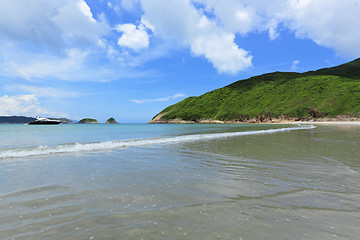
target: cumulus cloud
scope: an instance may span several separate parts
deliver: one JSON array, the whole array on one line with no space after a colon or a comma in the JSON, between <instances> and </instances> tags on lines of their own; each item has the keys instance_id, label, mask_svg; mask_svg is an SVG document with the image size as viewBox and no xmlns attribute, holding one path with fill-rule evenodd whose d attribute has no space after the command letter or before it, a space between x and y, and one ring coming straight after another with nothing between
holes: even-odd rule
<instances>
[{"instance_id":1,"label":"cumulus cloud","mask_svg":"<svg viewBox=\"0 0 360 240\"><path fill-rule=\"evenodd\" d=\"M328 1L324 0L319 0L313 1L307 0L297 1L293 0L288 2L286 7L284 10L284 19L288 21L288 27L294 31L299 38L308 38L320 45L331 48L342 55L351 58L360 56L360 49L359 45L360 33L358 29L360 28L360 0L351 0L347 1L337 0Z\"/></svg>"},{"instance_id":2,"label":"cumulus cloud","mask_svg":"<svg viewBox=\"0 0 360 240\"><path fill-rule=\"evenodd\" d=\"M89 7L84 0L65 0L61 1L53 0L37 0L31 1L13 0L11 1L1 0L0 17L0 36L11 41L30 42L38 47L44 45L50 48L59 48L60 45L67 44L75 45L76 44L80 47L87 42L97 42L98 38L110 30L110 28L104 19L98 21L94 19Z\"/></svg>"},{"instance_id":3,"label":"cumulus cloud","mask_svg":"<svg viewBox=\"0 0 360 240\"><path fill-rule=\"evenodd\" d=\"M197 0L196 2L201 3L204 7L205 14L209 14L215 16L217 21L219 21L221 26L228 31L234 33L238 33L242 35L245 35L250 32L262 25L266 24L262 19L260 14L258 10L251 1L237 0ZM267 3L266 6L270 8L272 4Z\"/></svg>"},{"instance_id":4,"label":"cumulus cloud","mask_svg":"<svg viewBox=\"0 0 360 240\"><path fill-rule=\"evenodd\" d=\"M241 39L249 34L268 33L269 39L276 41L284 30L292 32L298 38L310 39L319 45L333 49L344 57L353 58L360 56L359 40L360 36L360 0L274 0L270 1L266 0L140 0L102 1L107 6L105 10L119 11L116 16L120 16L121 11L128 11L139 19L135 22L121 23L122 19L110 18L113 22L109 24L104 13L94 15L85 0L34 0L30 1L16 0L0 0L0 74L30 80L37 78L54 78L68 80L108 81L120 77L133 66L137 66L153 59L166 56L175 48L182 47L188 49L194 56L203 58L210 62L219 73L235 74L252 66L251 49L246 49L241 43ZM129 52L127 48L134 50Z\"/></svg>"},{"instance_id":5,"label":"cumulus cloud","mask_svg":"<svg viewBox=\"0 0 360 240\"><path fill-rule=\"evenodd\" d=\"M1 97L0 98L0 115L4 116L21 115L31 116L42 115L53 115L54 113L47 110L41 107L36 96L37 95L31 94L33 95L25 95L11 96L5 95Z\"/></svg>"},{"instance_id":6,"label":"cumulus cloud","mask_svg":"<svg viewBox=\"0 0 360 240\"><path fill-rule=\"evenodd\" d=\"M267 0L193 0L197 3L201 3L204 7L204 12L213 15L221 26L225 29L233 33L243 35L260 32L268 32L270 40L275 40L281 33L281 29L289 29L295 33L296 37L310 39L319 45L331 48L343 56L352 58L360 56L359 40L360 34L358 30L360 26L360 0L351 0L347 1L337 0L327 1L329 0L273 0L270 2Z\"/></svg>"},{"instance_id":7,"label":"cumulus cloud","mask_svg":"<svg viewBox=\"0 0 360 240\"><path fill-rule=\"evenodd\" d=\"M235 36L232 34L214 34L216 33L205 36L199 36L194 39L191 45L191 49L194 54L198 56L205 56L205 58L209 60L220 73L230 73L234 74L251 66L252 55L251 57L248 52L240 48L238 48L234 41Z\"/></svg>"},{"instance_id":8,"label":"cumulus cloud","mask_svg":"<svg viewBox=\"0 0 360 240\"><path fill-rule=\"evenodd\" d=\"M79 0L77 1L71 1L58 8L56 15L52 16L49 20L55 24L60 30L62 34L62 38L66 41L71 41L81 47L81 45L88 43L86 42L96 43L101 36L110 31L110 28L106 22L103 16L100 15L100 22L94 19L89 7L84 0Z\"/></svg>"},{"instance_id":9,"label":"cumulus cloud","mask_svg":"<svg viewBox=\"0 0 360 240\"><path fill-rule=\"evenodd\" d=\"M122 35L118 40L118 45L123 47L127 47L132 49L136 51L139 51L149 46L149 37L147 33L143 24L136 26L133 24L128 23L128 24L117 25L116 28L117 31L122 33Z\"/></svg>"},{"instance_id":10,"label":"cumulus cloud","mask_svg":"<svg viewBox=\"0 0 360 240\"><path fill-rule=\"evenodd\" d=\"M19 77L27 79L51 77L61 79L67 79L72 78L76 81L79 74L87 75L89 55L97 60L96 54L101 51L106 52L107 43L104 37L111 29L103 15L99 15L96 20L87 4L84 0L65 0L61 1L53 0L35 0L31 1L11 0L13 1L0 0L0 74L12 77ZM91 80L98 76L93 74Z\"/></svg>"},{"instance_id":11,"label":"cumulus cloud","mask_svg":"<svg viewBox=\"0 0 360 240\"><path fill-rule=\"evenodd\" d=\"M242 48L241 43L237 45L234 40L236 35L243 37L251 33L267 32L270 40L275 40L281 35L281 31L288 29L293 32L296 37L310 39L319 45L330 48L345 57L351 58L360 57L360 49L359 45L360 33L359 29L360 25L360 0L345 1L341 0L272 0L270 4L269 0L142 0L141 2L144 13L141 20L152 26L152 30L155 35L167 39L175 40L188 47L194 55L204 57L220 72L229 73L236 73L251 66L252 57L248 50Z\"/></svg>"},{"instance_id":12,"label":"cumulus cloud","mask_svg":"<svg viewBox=\"0 0 360 240\"><path fill-rule=\"evenodd\" d=\"M186 96L186 95L181 93L177 93L172 96L164 97L165 98L148 99L143 99L137 100L133 99L129 99L129 101L140 104L142 103L151 102L163 102L176 99L178 98L182 98Z\"/></svg>"},{"instance_id":13,"label":"cumulus cloud","mask_svg":"<svg viewBox=\"0 0 360 240\"><path fill-rule=\"evenodd\" d=\"M153 32L163 38L179 41L183 45L190 47L192 53L196 56L204 56L219 72L230 73L234 74L251 66L251 57L247 51L238 47L234 42L235 36L232 32L227 31L217 25L216 21L211 20L198 9L188 0L173 0L169 1L165 0L142 0L142 5L144 12L142 19L152 25Z\"/></svg>"}]
</instances>

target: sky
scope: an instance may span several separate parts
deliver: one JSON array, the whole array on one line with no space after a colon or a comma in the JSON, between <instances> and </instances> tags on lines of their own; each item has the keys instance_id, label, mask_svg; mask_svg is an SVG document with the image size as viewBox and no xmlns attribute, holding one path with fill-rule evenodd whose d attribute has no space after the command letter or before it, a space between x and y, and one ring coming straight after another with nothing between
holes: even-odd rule
<instances>
[{"instance_id":1,"label":"sky","mask_svg":"<svg viewBox=\"0 0 360 240\"><path fill-rule=\"evenodd\" d=\"M242 79L274 71L291 71L302 72L339 65L360 57L360 0L132 0L0 0L0 116L24 116L65 117L76 121L86 117L95 118L101 123L113 116L119 123L145 123L166 107L191 96L198 96Z\"/></svg>"}]
</instances>

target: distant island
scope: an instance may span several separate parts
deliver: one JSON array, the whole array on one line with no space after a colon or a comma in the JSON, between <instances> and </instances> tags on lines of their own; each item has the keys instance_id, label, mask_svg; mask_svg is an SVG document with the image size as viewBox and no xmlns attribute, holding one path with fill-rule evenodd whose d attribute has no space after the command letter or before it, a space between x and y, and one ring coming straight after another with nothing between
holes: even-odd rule
<instances>
[{"instance_id":1,"label":"distant island","mask_svg":"<svg viewBox=\"0 0 360 240\"><path fill-rule=\"evenodd\" d=\"M108 119L105 123L110 124L117 124L118 122L112 117Z\"/></svg>"},{"instance_id":2,"label":"distant island","mask_svg":"<svg viewBox=\"0 0 360 240\"><path fill-rule=\"evenodd\" d=\"M33 117L19 116L0 116L0 124L25 124L36 120L37 119ZM99 123L96 119L88 118L83 118L77 123L84 124L88 124ZM75 123L73 121L66 118L50 118L50 117L47 119L53 120L57 120L61 121L62 124L71 124ZM112 117L105 122L107 124L118 124L118 122Z\"/></svg>"},{"instance_id":3,"label":"distant island","mask_svg":"<svg viewBox=\"0 0 360 240\"><path fill-rule=\"evenodd\" d=\"M37 119L32 117L18 116L0 116L0 124L23 124L31 122ZM47 119L56 120L60 120L62 124L63 123L72 123L74 122L70 120L65 118L49 118Z\"/></svg>"},{"instance_id":4,"label":"distant island","mask_svg":"<svg viewBox=\"0 0 360 240\"><path fill-rule=\"evenodd\" d=\"M0 123L9 123L7 124L14 123L21 123L23 124L36 120L36 118L21 116L0 116Z\"/></svg>"},{"instance_id":5,"label":"distant island","mask_svg":"<svg viewBox=\"0 0 360 240\"><path fill-rule=\"evenodd\" d=\"M166 108L154 117L149 123L249 123L295 121L301 120L306 121L330 120L334 121L347 120L360 120L360 58L351 62L337 66L303 73L289 72L278 72L270 73L235 82L225 87L214 90L197 97L189 97L180 102Z\"/></svg>"},{"instance_id":6,"label":"distant island","mask_svg":"<svg viewBox=\"0 0 360 240\"><path fill-rule=\"evenodd\" d=\"M81 119L78 123L81 124L96 124L100 123L95 119L89 118L85 118Z\"/></svg>"},{"instance_id":7,"label":"distant island","mask_svg":"<svg viewBox=\"0 0 360 240\"><path fill-rule=\"evenodd\" d=\"M54 120L60 120L62 124L66 123L67 124L73 124L74 122L73 121L66 118L49 118L47 119Z\"/></svg>"},{"instance_id":8,"label":"distant island","mask_svg":"<svg viewBox=\"0 0 360 240\"><path fill-rule=\"evenodd\" d=\"M0 116L0 124L25 124L36 120L37 119L33 117L19 116ZM96 119L88 118L83 118L77 123L84 124L88 124L99 123ZM62 124L71 124L75 123L73 121L66 118L50 118L50 117L47 119L53 120L57 120L61 121ZM107 124L118 124L118 122L112 117L105 122Z\"/></svg>"},{"instance_id":9,"label":"distant island","mask_svg":"<svg viewBox=\"0 0 360 240\"><path fill-rule=\"evenodd\" d=\"M82 119L77 123L82 124L96 124L100 123L95 119L89 118L84 118ZM104 123L109 124L116 124L119 122L115 122L117 121L112 117L110 118Z\"/></svg>"}]
</instances>

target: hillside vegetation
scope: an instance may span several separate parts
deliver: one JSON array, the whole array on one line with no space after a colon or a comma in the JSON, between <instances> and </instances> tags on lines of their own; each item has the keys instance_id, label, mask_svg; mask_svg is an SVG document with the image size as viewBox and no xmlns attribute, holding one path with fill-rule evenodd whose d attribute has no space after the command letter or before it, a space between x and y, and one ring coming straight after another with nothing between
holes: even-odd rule
<instances>
[{"instance_id":1,"label":"hillside vegetation","mask_svg":"<svg viewBox=\"0 0 360 240\"><path fill-rule=\"evenodd\" d=\"M22 123L22 124L31 122L32 121L36 120L36 118L21 116L0 116L0 123L13 123L11 124L18 123Z\"/></svg>"},{"instance_id":2,"label":"hillside vegetation","mask_svg":"<svg viewBox=\"0 0 360 240\"><path fill-rule=\"evenodd\" d=\"M305 73L278 72L261 75L245 80L241 80L222 88L207 93L198 97L189 97L178 103L166 108L153 118L152 123L168 121L168 120L177 119L196 122L203 120L242 121L270 121L273 119L282 119L305 120L321 118L352 117L356 118L360 117L360 58L349 63L331 68L327 68Z\"/></svg>"},{"instance_id":3,"label":"hillside vegetation","mask_svg":"<svg viewBox=\"0 0 360 240\"><path fill-rule=\"evenodd\" d=\"M81 119L78 123L81 124L92 124L97 123L99 122L95 119L89 118L85 118Z\"/></svg>"},{"instance_id":4,"label":"hillside vegetation","mask_svg":"<svg viewBox=\"0 0 360 240\"><path fill-rule=\"evenodd\" d=\"M117 124L118 122L112 117L108 119L105 123L110 124Z\"/></svg>"}]
</instances>

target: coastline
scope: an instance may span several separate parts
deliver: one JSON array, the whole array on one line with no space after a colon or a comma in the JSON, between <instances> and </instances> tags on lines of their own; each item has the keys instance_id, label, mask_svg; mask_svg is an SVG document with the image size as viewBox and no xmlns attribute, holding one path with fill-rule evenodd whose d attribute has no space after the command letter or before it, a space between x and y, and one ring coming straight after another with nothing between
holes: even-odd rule
<instances>
[{"instance_id":1,"label":"coastline","mask_svg":"<svg viewBox=\"0 0 360 240\"><path fill-rule=\"evenodd\" d=\"M233 239L241 237L248 239L285 239L289 236L298 239L304 238L303 233L308 233L309 238L332 239L334 234L347 239L356 239L358 235L358 201L360 186L355 183L360 182L358 154L358 145L360 141L360 127L348 125L310 127L310 125L203 125L162 125L154 126L133 124L110 127L82 128L74 123L58 128L28 128L20 126L11 126L11 131L2 131L0 158L1 177L7 180L0 183L0 202L2 214L0 218L3 223L1 233L2 239L14 239L29 228L24 237L30 239L45 239L51 236L68 239L79 239L100 238L105 235L110 239L159 238L190 239ZM93 209L84 215L83 209ZM69 224L69 213L74 221ZM279 235L279 228L286 233Z\"/></svg>"},{"instance_id":2,"label":"coastline","mask_svg":"<svg viewBox=\"0 0 360 240\"><path fill-rule=\"evenodd\" d=\"M255 124L304 124L327 125L360 125L360 118L328 118L320 119L312 120L314 119L309 120L285 119L265 119L267 120L252 119L245 121L226 121L206 119L202 120L195 121L178 119L172 119L168 120L156 118L148 122L148 124Z\"/></svg>"},{"instance_id":3,"label":"coastline","mask_svg":"<svg viewBox=\"0 0 360 240\"><path fill-rule=\"evenodd\" d=\"M357 121L312 121L314 122L304 121L295 122L293 123L300 124L306 124L323 125L359 125L360 127L360 120L355 120Z\"/></svg>"}]
</instances>

